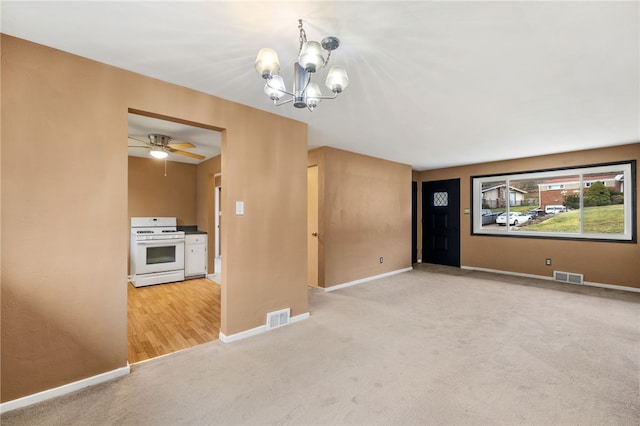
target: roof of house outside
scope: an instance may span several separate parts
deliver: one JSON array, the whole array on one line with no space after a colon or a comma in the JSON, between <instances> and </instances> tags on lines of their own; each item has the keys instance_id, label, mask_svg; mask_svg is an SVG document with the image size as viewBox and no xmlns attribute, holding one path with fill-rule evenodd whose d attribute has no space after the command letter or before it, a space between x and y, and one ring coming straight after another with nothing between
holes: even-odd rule
<instances>
[{"instance_id":1,"label":"roof of house outside","mask_svg":"<svg viewBox=\"0 0 640 426\"><path fill-rule=\"evenodd\" d=\"M496 185L491 187L485 188L484 188L480 191L485 192L486 192L491 190L506 186L506 184L499 184L501 185ZM517 192L524 193L528 193L527 191L517 188L510 186L510 189Z\"/></svg>"}]
</instances>

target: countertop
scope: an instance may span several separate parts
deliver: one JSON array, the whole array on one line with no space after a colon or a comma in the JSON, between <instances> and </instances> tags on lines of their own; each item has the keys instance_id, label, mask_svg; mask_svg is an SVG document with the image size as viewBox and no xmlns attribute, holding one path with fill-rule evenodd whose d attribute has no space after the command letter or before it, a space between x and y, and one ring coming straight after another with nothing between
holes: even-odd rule
<instances>
[{"instance_id":1,"label":"countertop","mask_svg":"<svg viewBox=\"0 0 640 426\"><path fill-rule=\"evenodd\" d=\"M207 233L206 231L202 231L198 230L196 225L187 225L183 226L177 226L177 230L180 231L184 231L186 235L193 234L202 234L206 235Z\"/></svg>"}]
</instances>

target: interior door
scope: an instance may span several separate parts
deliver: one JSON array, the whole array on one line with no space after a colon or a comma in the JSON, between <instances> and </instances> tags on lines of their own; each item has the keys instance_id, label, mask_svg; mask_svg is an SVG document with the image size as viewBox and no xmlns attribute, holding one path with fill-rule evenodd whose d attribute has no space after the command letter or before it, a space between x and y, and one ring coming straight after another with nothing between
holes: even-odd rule
<instances>
[{"instance_id":1,"label":"interior door","mask_svg":"<svg viewBox=\"0 0 640 426\"><path fill-rule=\"evenodd\" d=\"M307 224L308 229L307 236L308 242L307 253L308 277L307 282L309 286L318 287L318 166L309 166L308 171L307 212L308 217Z\"/></svg>"},{"instance_id":2,"label":"interior door","mask_svg":"<svg viewBox=\"0 0 640 426\"><path fill-rule=\"evenodd\" d=\"M423 235L423 262L460 267L460 179L423 182L422 187Z\"/></svg>"}]
</instances>

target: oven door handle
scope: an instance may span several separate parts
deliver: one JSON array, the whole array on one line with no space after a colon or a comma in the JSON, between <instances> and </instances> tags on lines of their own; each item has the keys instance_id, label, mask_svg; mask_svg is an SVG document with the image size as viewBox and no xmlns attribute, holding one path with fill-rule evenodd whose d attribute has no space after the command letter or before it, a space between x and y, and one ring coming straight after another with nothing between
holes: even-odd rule
<instances>
[{"instance_id":1,"label":"oven door handle","mask_svg":"<svg viewBox=\"0 0 640 426\"><path fill-rule=\"evenodd\" d=\"M165 245L173 243L184 243L185 239L166 239L164 240L154 240L140 241L136 241L136 245Z\"/></svg>"}]
</instances>

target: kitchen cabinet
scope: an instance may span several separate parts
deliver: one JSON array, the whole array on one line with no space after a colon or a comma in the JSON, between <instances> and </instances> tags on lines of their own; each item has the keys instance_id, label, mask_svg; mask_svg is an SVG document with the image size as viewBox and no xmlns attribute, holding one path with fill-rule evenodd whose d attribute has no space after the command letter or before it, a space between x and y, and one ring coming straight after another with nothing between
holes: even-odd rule
<instances>
[{"instance_id":1,"label":"kitchen cabinet","mask_svg":"<svg viewBox=\"0 0 640 426\"><path fill-rule=\"evenodd\" d=\"M185 279L203 277L207 276L207 235L199 233L197 234L189 234L185 235Z\"/></svg>"}]
</instances>

